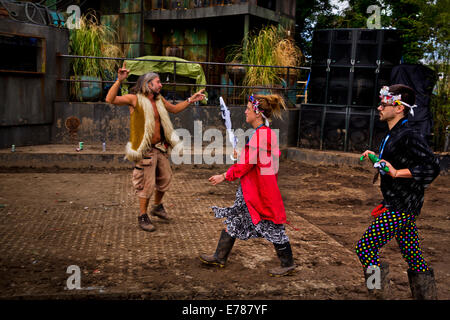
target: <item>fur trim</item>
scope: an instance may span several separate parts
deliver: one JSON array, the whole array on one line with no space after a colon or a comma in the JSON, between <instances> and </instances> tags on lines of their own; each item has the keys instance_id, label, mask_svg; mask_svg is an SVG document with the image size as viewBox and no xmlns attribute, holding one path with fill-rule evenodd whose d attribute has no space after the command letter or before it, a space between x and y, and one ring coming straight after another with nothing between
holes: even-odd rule
<instances>
[{"instance_id":1,"label":"fur trim","mask_svg":"<svg viewBox=\"0 0 450 320\"><path fill-rule=\"evenodd\" d=\"M132 161L140 161L143 157L143 153L150 148L155 124L153 107L149 99L141 94L137 94L138 103L143 109L145 120L145 129L143 138L137 150L132 149L131 141L127 143L125 153L126 151L125 159ZM175 132L168 113L161 98L156 100L156 106L159 114L161 125L164 131L165 138L171 148L172 148L179 143L179 137Z\"/></svg>"},{"instance_id":2,"label":"fur trim","mask_svg":"<svg viewBox=\"0 0 450 320\"><path fill-rule=\"evenodd\" d=\"M131 146L131 142L128 142L125 148L125 155L124 159L131 161L139 161L143 158L142 154L138 153L137 151L133 150Z\"/></svg>"}]
</instances>

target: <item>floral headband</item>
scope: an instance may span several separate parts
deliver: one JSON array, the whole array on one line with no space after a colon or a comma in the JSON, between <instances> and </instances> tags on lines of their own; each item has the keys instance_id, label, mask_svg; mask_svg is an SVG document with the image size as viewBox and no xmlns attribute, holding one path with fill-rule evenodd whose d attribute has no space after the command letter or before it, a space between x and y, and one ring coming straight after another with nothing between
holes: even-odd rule
<instances>
[{"instance_id":1,"label":"floral headband","mask_svg":"<svg viewBox=\"0 0 450 320\"><path fill-rule=\"evenodd\" d=\"M387 104L396 106L397 105L403 105L410 108L410 112L412 116L414 116L414 112L413 108L417 108L417 105L412 105L412 106L405 102L401 101L401 94L397 95L395 95L389 91L389 87L387 86L383 86L380 91L380 98L382 103L386 103Z\"/></svg>"},{"instance_id":2,"label":"floral headband","mask_svg":"<svg viewBox=\"0 0 450 320\"><path fill-rule=\"evenodd\" d=\"M253 95L250 95L249 97L249 101L252 105L254 112L257 114L261 113L262 116L265 120L265 125L268 126L269 126L269 123L267 117L263 114L264 110L259 109L260 101L256 99Z\"/></svg>"}]
</instances>

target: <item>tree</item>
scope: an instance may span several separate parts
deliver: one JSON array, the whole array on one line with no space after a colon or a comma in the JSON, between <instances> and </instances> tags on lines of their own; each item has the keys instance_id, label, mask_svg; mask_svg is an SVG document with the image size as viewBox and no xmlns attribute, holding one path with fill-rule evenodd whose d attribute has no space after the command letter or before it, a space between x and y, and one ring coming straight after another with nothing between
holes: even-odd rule
<instances>
[{"instance_id":1,"label":"tree","mask_svg":"<svg viewBox=\"0 0 450 320\"><path fill-rule=\"evenodd\" d=\"M330 2L330 0L297 0L296 5L296 26L295 39L297 43L306 57L310 58L311 55L313 31L317 29L328 28L333 25L336 17L332 12L333 8L336 8Z\"/></svg>"},{"instance_id":2,"label":"tree","mask_svg":"<svg viewBox=\"0 0 450 320\"><path fill-rule=\"evenodd\" d=\"M349 7L339 14L332 13L335 6L331 5L331 0L297 0L297 7L296 18L297 26L296 38L297 42L307 57L311 57L312 35L314 30L332 28L367 28L367 20L369 16L366 9L371 5L378 5L381 9L381 22L382 28L393 28L399 31L402 41L403 63L424 63L442 75L431 102L431 108L433 112L435 125L435 139L436 147L442 147L446 129L450 122L450 103L448 98L450 94L449 80L450 76L450 23L450 0L348 0Z\"/></svg>"}]
</instances>

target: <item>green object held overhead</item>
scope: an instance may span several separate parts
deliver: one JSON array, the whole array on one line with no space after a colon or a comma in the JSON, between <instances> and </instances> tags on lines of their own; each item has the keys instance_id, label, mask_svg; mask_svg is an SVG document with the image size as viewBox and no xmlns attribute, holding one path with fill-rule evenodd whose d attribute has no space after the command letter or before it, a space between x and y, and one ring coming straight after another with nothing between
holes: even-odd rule
<instances>
[{"instance_id":1,"label":"green object held overhead","mask_svg":"<svg viewBox=\"0 0 450 320\"><path fill-rule=\"evenodd\" d=\"M133 75L140 76L148 72L165 73L173 73L174 69L174 61L181 62L181 63L176 63L176 75L187 77L195 80L195 82L198 86L197 91L203 88L202 86L206 85L206 78L203 70L200 64L190 63L182 63L188 61L177 57L169 56L144 56L135 59L154 60L160 60L158 61L146 61L126 60L126 68L130 70L129 75ZM200 103L206 104L205 99Z\"/></svg>"}]
</instances>

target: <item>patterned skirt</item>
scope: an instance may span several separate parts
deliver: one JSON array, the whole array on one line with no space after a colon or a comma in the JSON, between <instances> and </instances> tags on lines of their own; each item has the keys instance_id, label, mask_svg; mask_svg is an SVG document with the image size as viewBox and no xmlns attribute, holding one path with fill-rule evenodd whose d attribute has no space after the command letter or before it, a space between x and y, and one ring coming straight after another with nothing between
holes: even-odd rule
<instances>
[{"instance_id":1,"label":"patterned skirt","mask_svg":"<svg viewBox=\"0 0 450 320\"><path fill-rule=\"evenodd\" d=\"M253 224L251 217L246 204L244 198L241 186L240 185L236 193L236 198L233 206L225 208L221 208L214 206L212 208L216 218L226 218L224 223L227 227L227 233L231 236L238 239L245 240L252 238L264 238L273 243L280 244L287 243L289 239L285 232L285 228L283 224L276 224L268 220L262 220L256 225Z\"/></svg>"}]
</instances>

